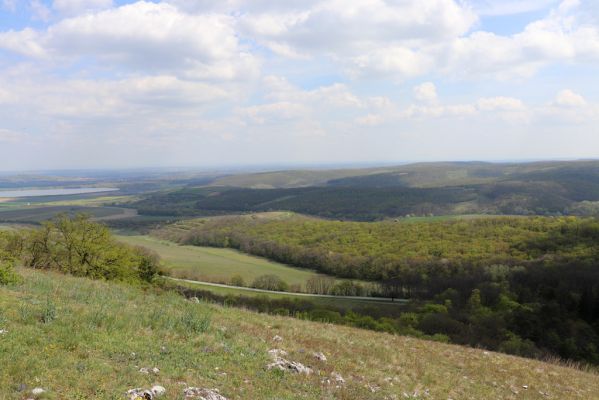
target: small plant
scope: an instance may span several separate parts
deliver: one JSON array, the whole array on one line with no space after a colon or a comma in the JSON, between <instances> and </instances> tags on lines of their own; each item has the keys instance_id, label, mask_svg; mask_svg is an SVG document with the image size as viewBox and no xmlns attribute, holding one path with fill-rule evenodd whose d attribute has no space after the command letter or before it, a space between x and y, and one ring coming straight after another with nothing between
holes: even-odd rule
<instances>
[{"instance_id":1,"label":"small plant","mask_svg":"<svg viewBox=\"0 0 599 400\"><path fill-rule=\"evenodd\" d=\"M187 308L181 316L178 324L180 328L184 331L188 333L203 333L207 331L210 327L211 321L211 317L209 314L201 312L196 309L192 308Z\"/></svg>"},{"instance_id":2,"label":"small plant","mask_svg":"<svg viewBox=\"0 0 599 400\"><path fill-rule=\"evenodd\" d=\"M55 320L56 316L56 307L53 301L48 297L45 305L44 306L42 313L41 320L43 323L47 324Z\"/></svg>"}]
</instances>

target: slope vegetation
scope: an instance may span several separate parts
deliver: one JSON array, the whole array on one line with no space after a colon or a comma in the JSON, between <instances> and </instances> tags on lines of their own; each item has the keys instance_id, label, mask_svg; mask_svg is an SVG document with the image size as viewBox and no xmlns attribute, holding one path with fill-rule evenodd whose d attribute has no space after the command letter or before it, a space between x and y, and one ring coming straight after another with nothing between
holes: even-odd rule
<instances>
[{"instance_id":1,"label":"slope vegetation","mask_svg":"<svg viewBox=\"0 0 599 400\"><path fill-rule=\"evenodd\" d=\"M32 270L20 270L25 282L15 287L0 287L0 399L28 399L33 388L42 388L45 392L42 397L55 399L124 398L124 393L132 388L160 385L166 389L164 399L183 399L183 390L188 386L217 389L228 399L392 399L401 398L424 399L545 399L549 398L586 399L599 398L599 376L593 372L478 350L349 328L263 315L241 310L188 301L174 294ZM287 351L285 358L312 368L311 375L265 368L273 361L268 351L275 348ZM327 361L319 361L312 352L322 352ZM139 372L144 367L149 373Z\"/></svg>"}]
</instances>

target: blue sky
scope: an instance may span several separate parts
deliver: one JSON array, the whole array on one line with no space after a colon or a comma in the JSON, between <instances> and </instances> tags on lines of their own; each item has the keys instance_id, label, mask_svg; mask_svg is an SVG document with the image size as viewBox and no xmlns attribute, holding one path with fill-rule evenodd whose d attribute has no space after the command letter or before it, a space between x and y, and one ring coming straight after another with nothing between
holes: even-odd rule
<instances>
[{"instance_id":1,"label":"blue sky","mask_svg":"<svg viewBox=\"0 0 599 400\"><path fill-rule=\"evenodd\" d=\"M0 0L0 170L161 166L214 166L251 164L363 163L450 160L502 160L599 157L599 2L584 0L289 0L176 0L154 1L72 0Z\"/></svg>"}]
</instances>

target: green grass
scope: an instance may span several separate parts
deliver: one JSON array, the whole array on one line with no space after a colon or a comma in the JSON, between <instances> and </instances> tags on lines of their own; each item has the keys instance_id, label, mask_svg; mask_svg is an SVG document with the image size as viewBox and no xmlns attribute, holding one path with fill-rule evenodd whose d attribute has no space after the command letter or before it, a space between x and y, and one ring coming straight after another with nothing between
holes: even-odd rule
<instances>
[{"instance_id":1,"label":"green grass","mask_svg":"<svg viewBox=\"0 0 599 400\"><path fill-rule=\"evenodd\" d=\"M78 213L84 213L92 215L95 218L103 219L124 216L131 212L129 209L114 207L67 206L65 205L45 206L41 206L36 205L32 206L8 207L5 209L0 209L0 221L20 223L37 223L51 219L61 213L67 213L71 215Z\"/></svg>"},{"instance_id":2,"label":"green grass","mask_svg":"<svg viewBox=\"0 0 599 400\"><path fill-rule=\"evenodd\" d=\"M189 246L183 246L167 241L147 236L139 235L127 236L121 235L117 238L126 243L150 248L159 254L169 275L174 277L205 281L228 283L233 275L241 275L247 284L251 284L256 277L266 274L275 274L289 284L304 284L306 280L317 274L308 270L296 268L270 261L264 258L247 255L236 250L207 247Z\"/></svg>"},{"instance_id":3,"label":"green grass","mask_svg":"<svg viewBox=\"0 0 599 400\"><path fill-rule=\"evenodd\" d=\"M31 270L20 270L24 277L24 284L13 288L0 287L0 328L9 331L0 336L0 400L27 399L32 388L41 387L47 390L47 399L122 399L127 389L160 384L168 390L163 399L182 399L183 382L192 386L216 388L229 399L400 399L594 399L599 398L599 377L596 373L563 366L473 349L356 329L265 315L203 303L195 304L173 294ZM316 372L309 376L265 370L269 360L267 350L279 347L289 352L288 359L310 365ZM346 384L339 387L324 382L335 371L346 379ZM146 375L139 372L141 367L160 368L159 375ZM321 363L312 357L314 351L322 351L329 360ZM280 343L271 340L276 334L284 338Z\"/></svg>"}]
</instances>

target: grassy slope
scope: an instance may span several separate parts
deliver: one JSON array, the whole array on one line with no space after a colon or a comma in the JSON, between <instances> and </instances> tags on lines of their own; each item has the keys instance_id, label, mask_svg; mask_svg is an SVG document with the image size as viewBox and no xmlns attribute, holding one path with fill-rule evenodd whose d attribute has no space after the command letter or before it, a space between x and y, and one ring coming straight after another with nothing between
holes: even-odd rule
<instances>
[{"instance_id":1,"label":"grassy slope","mask_svg":"<svg viewBox=\"0 0 599 400\"><path fill-rule=\"evenodd\" d=\"M317 274L307 270L290 267L286 265L270 261L264 258L247 255L235 250L192 246L181 246L174 243L146 236L138 235L134 236L118 236L119 240L129 244L147 247L157 252L161 257L169 274L174 277L201 280L229 282L231 277L235 275L241 275L248 285L257 277L266 274L273 274L280 277L289 284L304 284L308 278Z\"/></svg>"},{"instance_id":2,"label":"grassy slope","mask_svg":"<svg viewBox=\"0 0 599 400\"><path fill-rule=\"evenodd\" d=\"M15 391L22 384L32 387L43 386L55 399L122 398L126 389L158 383L167 388L166 399L181 399L181 381L195 386L217 388L229 399L381 399L404 398L404 393L426 399L543 399L547 398L588 399L599 398L599 378L597 374L545 363L471 349L354 329L257 314L237 309L228 309L201 303L194 304L172 294L159 294L130 287L25 270L25 284L14 289L0 288L1 328L9 331L0 337L0 399L22 399L28 394ZM267 349L279 347L291 352L287 358L309 364L318 372L310 377L267 371L263 368L268 362ZM320 382L335 370L348 380L344 387L338 388ZM49 323L40 322L49 298L55 307L55 318ZM138 373L139 367L155 367L162 369L157 377ZM311 351L323 351L329 360L325 364L312 358ZM207 314L212 323L204 332L201 322ZM277 334L284 338L280 344L272 343L272 337ZM368 385L381 388L373 395Z\"/></svg>"}]
</instances>

